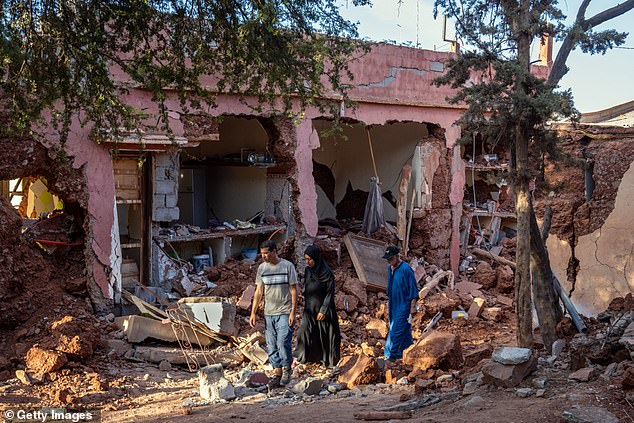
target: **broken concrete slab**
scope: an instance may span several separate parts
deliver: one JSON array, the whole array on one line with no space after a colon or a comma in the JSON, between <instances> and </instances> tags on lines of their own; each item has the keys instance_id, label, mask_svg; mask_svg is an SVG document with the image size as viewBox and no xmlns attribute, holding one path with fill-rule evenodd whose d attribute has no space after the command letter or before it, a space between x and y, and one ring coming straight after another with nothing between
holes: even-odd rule
<instances>
[{"instance_id":1,"label":"broken concrete slab","mask_svg":"<svg viewBox=\"0 0 634 423\"><path fill-rule=\"evenodd\" d=\"M174 332L170 323L164 323L158 320L135 315L117 317L114 322L125 334L129 343L139 343L149 338L170 342L178 342L178 340L185 341L203 346L211 345L212 341L209 337L199 333L195 334L193 330L188 327L184 327L178 333L182 333L178 338Z\"/></svg>"},{"instance_id":2,"label":"broken concrete slab","mask_svg":"<svg viewBox=\"0 0 634 423\"><path fill-rule=\"evenodd\" d=\"M403 362L421 370L426 370L431 368L456 369L462 366L464 362L460 345L460 340L459 336L449 333L437 331L432 331L429 335L419 340L409 347L403 353Z\"/></svg>"},{"instance_id":3,"label":"broken concrete slab","mask_svg":"<svg viewBox=\"0 0 634 423\"><path fill-rule=\"evenodd\" d=\"M492 354L492 359L497 362L503 364L512 365L524 363L530 359L532 355L532 350L527 348L507 347L496 347Z\"/></svg>"},{"instance_id":4,"label":"broken concrete slab","mask_svg":"<svg viewBox=\"0 0 634 423\"><path fill-rule=\"evenodd\" d=\"M179 308L187 314L192 319L203 324L216 333L229 336L233 336L237 335L237 330L235 322L236 312L236 307L227 301L223 301L217 297L188 297L178 300Z\"/></svg>"},{"instance_id":5,"label":"broken concrete slab","mask_svg":"<svg viewBox=\"0 0 634 423\"><path fill-rule=\"evenodd\" d=\"M167 361L174 365L185 365L188 361L180 348L161 347L149 346L136 346L133 356L136 359L154 363L159 363L163 361ZM219 351L217 350L207 352L198 350L192 350L188 351L189 360L193 360L199 363L206 363L207 361L223 365L223 368L231 368L236 367L244 361L244 356L238 351L228 349Z\"/></svg>"},{"instance_id":6,"label":"broken concrete slab","mask_svg":"<svg viewBox=\"0 0 634 423\"><path fill-rule=\"evenodd\" d=\"M512 388L516 386L537 368L537 359L533 355L528 361L521 364L513 365L507 365L496 362L492 360L485 364L482 369L483 377L483 382L487 384L509 388Z\"/></svg>"}]
</instances>

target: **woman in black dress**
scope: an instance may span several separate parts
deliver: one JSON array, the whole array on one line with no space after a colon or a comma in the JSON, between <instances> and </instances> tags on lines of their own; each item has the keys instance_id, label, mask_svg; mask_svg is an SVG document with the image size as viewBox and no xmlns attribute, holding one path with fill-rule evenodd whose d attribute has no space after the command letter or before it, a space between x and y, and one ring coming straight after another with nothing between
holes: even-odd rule
<instances>
[{"instance_id":1,"label":"woman in black dress","mask_svg":"<svg viewBox=\"0 0 634 423\"><path fill-rule=\"evenodd\" d=\"M299 331L296 353L299 362L304 363L310 362L323 364L328 367L336 366L340 358L340 348L341 338L337 314L336 314L334 298L335 294L335 279L333 273L322 257L318 246L311 245L305 251L305 259L307 263L304 276L304 298L305 304L303 316Z\"/></svg>"}]
</instances>

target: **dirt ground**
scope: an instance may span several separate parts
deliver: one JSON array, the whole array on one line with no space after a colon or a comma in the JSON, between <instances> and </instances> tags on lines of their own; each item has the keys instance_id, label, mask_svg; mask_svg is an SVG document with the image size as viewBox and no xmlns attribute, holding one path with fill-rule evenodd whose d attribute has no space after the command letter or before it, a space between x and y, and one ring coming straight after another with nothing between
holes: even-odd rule
<instances>
[{"instance_id":1,"label":"dirt ground","mask_svg":"<svg viewBox=\"0 0 634 423\"><path fill-rule=\"evenodd\" d=\"M263 371L238 354L242 361L225 370L225 375L235 387L237 399L230 401L208 401L201 399L197 374L177 365L150 363L127 353L135 346L128 344L122 331L113 323L114 315L96 316L88 298L82 248L65 247L57 251L44 251L19 235L21 222L4 202L0 206L0 245L5 263L0 268L0 412L41 407L62 407L69 411L98 411L103 422L206 421L295 422L299 419L328 422L354 422L356 413L373 412L395 405L413 413L409 421L428 422L562 422L562 412L574 406L596 406L609 411L623 422L634 422L633 394L634 364L617 339L603 348L615 316L634 312L631 296L604 320L586 319L590 344L574 349L575 337L568 324L559 329L567 344L559 358L549 361L537 336L535 352L539 357L537 370L515 388L501 388L481 382L480 372L494 347L515 345L515 317L512 304L512 271L496 264L473 261L469 270L456 277L455 285L466 284L472 288L452 289L446 279L425 298L413 322L415 340L420 337L424 327L438 311L444 316L434 328L439 332L457 335L465 364L456 368L431 368L422 373L405 364L386 365L375 383L341 390L337 378L318 366L296 366L293 383L315 376L324 379L325 388L317 395L296 394L288 387L267 392L266 387L248 387L239 381L244 371ZM382 362L387 299L384 293L366 291L344 249L339 258L322 238L324 254L333 265L337 283L336 301L342 333L342 357L368 356L375 363ZM257 263L231 260L223 266L208 271L207 277L218 285L197 295L220 295L236 304L244 289L253 282ZM492 316L453 321L450 314L461 307L467 310L477 295L498 311ZM592 366L597 374L587 382L570 381L569 374L583 366ZM255 331L248 326L248 310L242 310L236 315L236 327L242 337ZM420 261L429 278L443 270ZM342 234L329 231L328 242L335 244ZM513 243L506 245L502 255L512 258ZM440 402L423 407L420 401L433 399ZM472 356L486 346L485 355Z\"/></svg>"}]
</instances>

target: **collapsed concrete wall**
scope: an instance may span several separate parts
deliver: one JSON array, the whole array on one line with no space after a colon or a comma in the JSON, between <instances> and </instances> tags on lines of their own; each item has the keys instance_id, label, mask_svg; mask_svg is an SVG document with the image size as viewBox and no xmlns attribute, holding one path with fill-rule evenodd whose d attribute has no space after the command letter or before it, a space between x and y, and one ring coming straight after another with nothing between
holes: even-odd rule
<instances>
[{"instance_id":1,"label":"collapsed concrete wall","mask_svg":"<svg viewBox=\"0 0 634 423\"><path fill-rule=\"evenodd\" d=\"M564 150L577 160L577 164L557 167L549 166L546 171L546 179L551 188L549 197L536 202L536 210L540 216L547 204L553 208L553 225L547 245L553 270L570 294L571 298L582 314L593 316L605 309L612 299L634 291L634 229L631 224L634 201L634 129L628 128L582 125L578 128L560 127Z\"/></svg>"}]
</instances>

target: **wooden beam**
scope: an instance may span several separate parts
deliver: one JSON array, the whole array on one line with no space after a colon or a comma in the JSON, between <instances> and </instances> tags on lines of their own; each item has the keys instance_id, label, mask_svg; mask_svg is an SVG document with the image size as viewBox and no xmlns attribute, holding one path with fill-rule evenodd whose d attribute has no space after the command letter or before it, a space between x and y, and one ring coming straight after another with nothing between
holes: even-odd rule
<instances>
[{"instance_id":1,"label":"wooden beam","mask_svg":"<svg viewBox=\"0 0 634 423\"><path fill-rule=\"evenodd\" d=\"M509 260L499 256L494 255L487 251L477 248L473 248L472 251L473 254L482 258L486 258L491 259L499 263L510 266L514 271L516 268L516 263Z\"/></svg>"},{"instance_id":2,"label":"wooden beam","mask_svg":"<svg viewBox=\"0 0 634 423\"><path fill-rule=\"evenodd\" d=\"M412 167L408 164L402 167L401 178L399 188L399 194L397 200L397 229L398 237L401 242L401 247L404 248L404 244L406 237L407 223L406 219L407 201L407 194L412 172Z\"/></svg>"}]
</instances>

